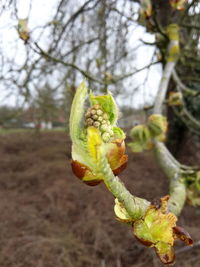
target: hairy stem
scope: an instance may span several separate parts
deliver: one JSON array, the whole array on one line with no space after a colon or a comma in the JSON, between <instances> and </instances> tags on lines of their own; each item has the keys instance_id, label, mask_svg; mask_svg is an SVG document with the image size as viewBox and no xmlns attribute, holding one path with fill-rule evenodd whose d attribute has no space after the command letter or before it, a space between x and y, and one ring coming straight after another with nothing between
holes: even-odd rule
<instances>
[{"instance_id":1,"label":"hairy stem","mask_svg":"<svg viewBox=\"0 0 200 267\"><path fill-rule=\"evenodd\" d=\"M100 166L104 175L104 182L108 189L114 196L116 198L123 204L129 215L131 217L135 220L136 220L142 217L145 213L147 209L150 204L151 203L146 200L138 197L133 196L126 188L119 178L116 176L114 176L112 171L105 157L101 157L101 159Z\"/></svg>"},{"instance_id":2,"label":"hairy stem","mask_svg":"<svg viewBox=\"0 0 200 267\"><path fill-rule=\"evenodd\" d=\"M168 205L170 211L171 211L177 216L179 216L184 206L184 205L186 198L186 188L185 184L181 181L180 180L180 179L177 175L177 180L175 176L173 180L172 178L170 181L170 197Z\"/></svg>"}]
</instances>

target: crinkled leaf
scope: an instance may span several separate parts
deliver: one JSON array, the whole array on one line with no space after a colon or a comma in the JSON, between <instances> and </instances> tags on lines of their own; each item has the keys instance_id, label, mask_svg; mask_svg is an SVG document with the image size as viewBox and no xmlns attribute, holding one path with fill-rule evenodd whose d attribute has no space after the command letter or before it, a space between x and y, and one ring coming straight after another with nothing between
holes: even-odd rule
<instances>
[{"instance_id":1,"label":"crinkled leaf","mask_svg":"<svg viewBox=\"0 0 200 267\"><path fill-rule=\"evenodd\" d=\"M134 233L137 237L147 241L150 241L153 243L158 243L156 242L161 241L173 245L174 240L173 235L173 229L171 228L175 227L177 218L174 214L170 213L166 214L162 214L160 210L153 207L150 207L147 211L145 218L135 222L134 227ZM146 240L148 234L148 236L149 240L147 238Z\"/></svg>"},{"instance_id":2,"label":"crinkled leaf","mask_svg":"<svg viewBox=\"0 0 200 267\"><path fill-rule=\"evenodd\" d=\"M126 136L122 129L118 127L113 127L114 136L118 139L125 139L126 137Z\"/></svg>"},{"instance_id":3,"label":"crinkled leaf","mask_svg":"<svg viewBox=\"0 0 200 267\"><path fill-rule=\"evenodd\" d=\"M175 215L171 213L167 213L166 206L170 197L166 196L160 199L161 204L160 208L155 207L157 206L151 205L148 209L144 217L134 223L134 234L138 240L139 240L145 245L150 246L155 248L156 252L160 259L164 264L168 264L173 262L175 258L172 246L173 246L175 238L174 232L173 230L176 225L177 219Z\"/></svg>"},{"instance_id":4,"label":"crinkled leaf","mask_svg":"<svg viewBox=\"0 0 200 267\"><path fill-rule=\"evenodd\" d=\"M164 265L165 264L170 264L174 263L175 259L175 256L173 247L171 245L164 242L159 242L155 245L155 249L158 256Z\"/></svg>"}]
</instances>

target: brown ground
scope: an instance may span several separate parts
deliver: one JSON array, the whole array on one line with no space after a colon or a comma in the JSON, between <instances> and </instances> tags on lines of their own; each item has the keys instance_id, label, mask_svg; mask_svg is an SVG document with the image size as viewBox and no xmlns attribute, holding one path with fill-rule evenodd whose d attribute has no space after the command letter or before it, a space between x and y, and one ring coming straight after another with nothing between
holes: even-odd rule
<instances>
[{"instance_id":1,"label":"brown ground","mask_svg":"<svg viewBox=\"0 0 200 267\"><path fill-rule=\"evenodd\" d=\"M161 266L150 249L144 247L136 241L131 232L131 227L116 221L113 210L113 198L103 184L96 187L89 187L75 178L71 171L70 162L70 142L64 133L45 133L38 137L30 133L19 133L0 136L0 212L1 216L0 225L0 267L118 267ZM129 165L121 177L131 192L150 200L167 194L168 189L167 180L159 169L150 153L134 155L130 152L129 159ZM179 225L184 226L190 233L195 241L200 240L199 222L200 216L200 209L196 209L186 206L179 220ZM183 251L181 242L177 242L176 248L177 254L177 267L188 266L200 266L200 260L199 247Z\"/></svg>"}]
</instances>

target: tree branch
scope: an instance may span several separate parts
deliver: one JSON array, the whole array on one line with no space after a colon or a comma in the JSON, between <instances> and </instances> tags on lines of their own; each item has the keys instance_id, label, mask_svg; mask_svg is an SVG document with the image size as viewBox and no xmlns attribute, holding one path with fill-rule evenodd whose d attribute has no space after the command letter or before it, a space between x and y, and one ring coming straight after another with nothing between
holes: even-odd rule
<instances>
[{"instance_id":1,"label":"tree branch","mask_svg":"<svg viewBox=\"0 0 200 267\"><path fill-rule=\"evenodd\" d=\"M116 83L133 75L148 68L153 65L160 63L160 61L157 61L149 64L145 66L140 69L134 70L134 71L123 75L119 77L112 77L112 79L108 81L101 80L91 75L91 74L84 70L80 68L76 65L73 63L69 63L57 58L52 56L48 53L43 50L37 43L34 43L38 50L41 55L53 61L54 62L59 63L67 67L70 67L75 69L85 76L85 78L86 78L94 82L104 85L112 84ZM39 53L38 52L38 51L33 48L35 52Z\"/></svg>"},{"instance_id":2,"label":"tree branch","mask_svg":"<svg viewBox=\"0 0 200 267\"><path fill-rule=\"evenodd\" d=\"M178 76L178 75L175 69L174 69L172 73L172 77L175 82L180 89L181 89L186 93L193 96L196 96L200 94L200 90L199 92L196 92L188 87L182 82Z\"/></svg>"},{"instance_id":3,"label":"tree branch","mask_svg":"<svg viewBox=\"0 0 200 267\"><path fill-rule=\"evenodd\" d=\"M155 102L154 107L154 111L153 109L154 114L162 114L162 105L164 101L167 91L167 90L171 76L176 64L176 62L170 61L171 62L167 62L165 67L163 73L158 90L158 91Z\"/></svg>"}]
</instances>

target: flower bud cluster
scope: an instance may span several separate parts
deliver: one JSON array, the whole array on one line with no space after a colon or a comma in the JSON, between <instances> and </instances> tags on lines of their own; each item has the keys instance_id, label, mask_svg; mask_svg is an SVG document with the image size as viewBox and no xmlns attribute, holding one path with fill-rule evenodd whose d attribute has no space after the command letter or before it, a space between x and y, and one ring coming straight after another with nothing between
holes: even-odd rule
<instances>
[{"instance_id":1,"label":"flower bud cluster","mask_svg":"<svg viewBox=\"0 0 200 267\"><path fill-rule=\"evenodd\" d=\"M87 127L92 126L99 129L101 133L101 136L104 142L109 142L111 138L112 138L114 134L108 118L108 114L101 109L100 105L96 104L95 105L88 109L85 115L85 120Z\"/></svg>"}]
</instances>

